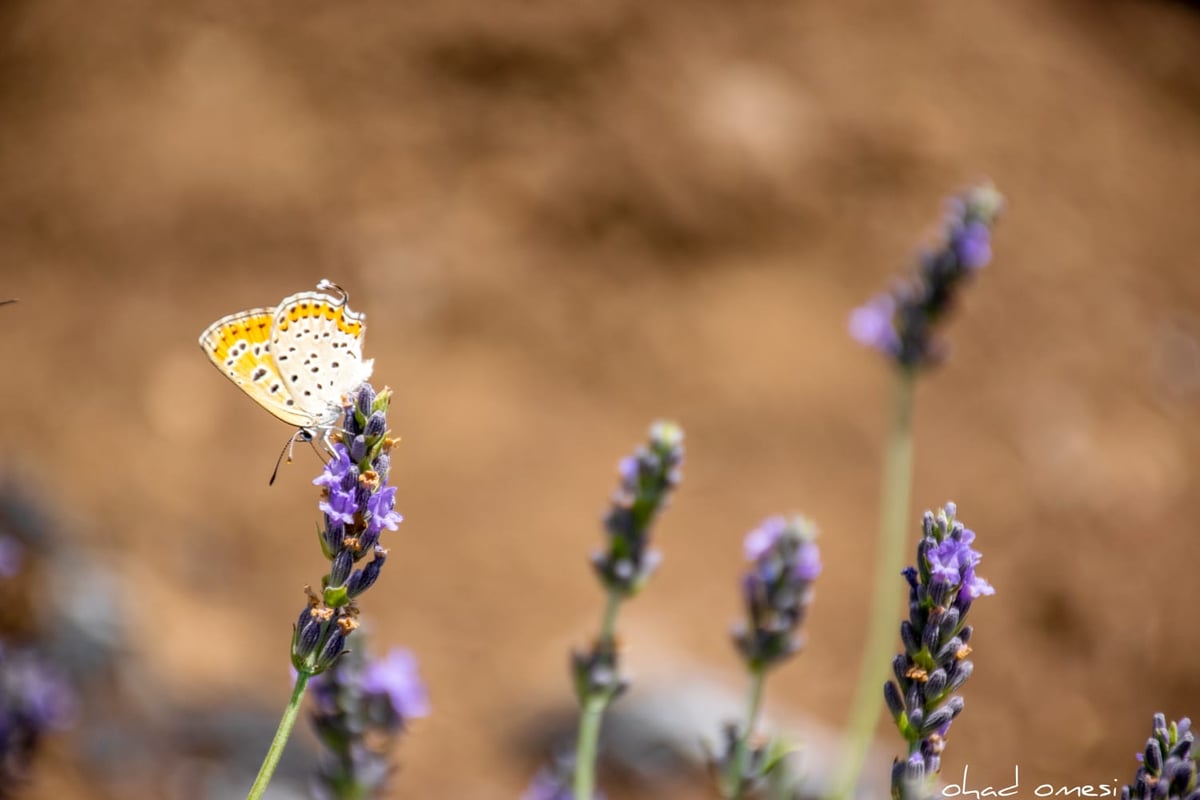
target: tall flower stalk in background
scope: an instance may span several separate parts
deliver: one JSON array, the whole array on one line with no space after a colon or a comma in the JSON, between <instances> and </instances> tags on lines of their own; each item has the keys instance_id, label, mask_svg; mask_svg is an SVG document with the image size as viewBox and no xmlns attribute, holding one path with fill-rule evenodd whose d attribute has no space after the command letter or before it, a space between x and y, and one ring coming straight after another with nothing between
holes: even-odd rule
<instances>
[{"instance_id":1,"label":"tall flower stalk in background","mask_svg":"<svg viewBox=\"0 0 1200 800\"><path fill-rule=\"evenodd\" d=\"M318 508L323 512L324 526L318 533L322 551L330 563L330 571L322 578L320 594L307 588L308 600L294 627L290 654L296 675L293 691L279 727L247 800L259 800L265 791L292 730L309 679L329 669L344 652L347 638L358 626L357 599L377 581L388 554L379 542L382 529L395 530L403 518L394 510L395 487L389 486L390 450L395 441L389 435L386 414L392 392L386 388L377 395L370 384L363 384L349 399L345 412L344 428L321 475L313 483L323 488Z\"/></svg>"},{"instance_id":2,"label":"tall flower stalk in background","mask_svg":"<svg viewBox=\"0 0 1200 800\"><path fill-rule=\"evenodd\" d=\"M775 739L758 748L752 742L762 705L766 676L771 668L781 664L801 649L803 641L800 632L812 595L812 584L821 572L819 552L815 542L816 528L802 516L789 519L777 516L768 519L745 537L744 552L750 566L742 580L742 593L747 618L734 628L733 640L748 672L749 684L745 724L740 727L735 723L727 726L724 752L715 762L721 796L727 800L737 800L764 781L786 754L787 746Z\"/></svg>"},{"instance_id":3,"label":"tall flower stalk in background","mask_svg":"<svg viewBox=\"0 0 1200 800\"><path fill-rule=\"evenodd\" d=\"M892 581L903 567L912 480L913 443L912 422L916 375L942 362L948 349L936 332L955 304L959 290L991 259L991 230L1002 206L1002 198L992 185L984 183L950 200L941 247L920 255L914 274L853 312L849 325L852 338L884 355L893 367L888 439L885 452L873 598L866 642L846 736L846 751L832 791L835 798L847 798L856 786L880 711L878 692L886 677L886 665L897 604Z\"/></svg>"},{"instance_id":4,"label":"tall flower stalk in background","mask_svg":"<svg viewBox=\"0 0 1200 800\"><path fill-rule=\"evenodd\" d=\"M650 428L649 442L619 464L620 481L604 521L608 545L593 556L592 563L607 596L599 632L589 651L572 653L572 671L576 693L581 706L574 774L574 797L592 800L595 793L595 764L599 732L604 711L608 704L627 688L628 680L621 674L615 633L617 615L621 603L639 592L660 561L660 553L650 548L650 536L653 524L679 482L683 453L683 431L678 425L668 422L657 422Z\"/></svg>"},{"instance_id":5,"label":"tall flower stalk in background","mask_svg":"<svg viewBox=\"0 0 1200 800\"><path fill-rule=\"evenodd\" d=\"M994 589L974 571L982 556L970 546L976 535L955 518L956 506L949 503L935 515L928 511L924 514L915 567L906 568L903 574L909 586L909 615L899 628L905 651L893 658L893 680L884 685L884 699L902 736L909 745L905 760L895 759L891 779L893 800L928 800L936 794L935 783L950 724L965 706L957 692L974 671L968 659L972 630L965 619L975 598L994 594Z\"/></svg>"}]
</instances>

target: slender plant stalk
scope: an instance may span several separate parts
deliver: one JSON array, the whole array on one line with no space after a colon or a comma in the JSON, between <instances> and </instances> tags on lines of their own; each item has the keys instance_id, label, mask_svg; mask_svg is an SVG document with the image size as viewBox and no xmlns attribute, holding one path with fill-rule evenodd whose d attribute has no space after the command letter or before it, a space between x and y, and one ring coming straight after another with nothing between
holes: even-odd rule
<instances>
[{"instance_id":1,"label":"slender plant stalk","mask_svg":"<svg viewBox=\"0 0 1200 800\"><path fill-rule=\"evenodd\" d=\"M264 794L277 766L285 746L295 724L307 684L312 674L301 671L297 676L289 703L285 710L271 745L246 800L259 800Z\"/></svg>"},{"instance_id":2,"label":"slender plant stalk","mask_svg":"<svg viewBox=\"0 0 1200 800\"><path fill-rule=\"evenodd\" d=\"M599 735L603 714L609 700L608 696L598 695L587 698L583 705L578 732L573 792L574 797L589 800L593 797L595 784L595 764ZM600 629L599 640L607 645L611 644L614 638L617 613L622 599L620 592L609 589Z\"/></svg>"},{"instance_id":3,"label":"slender plant stalk","mask_svg":"<svg viewBox=\"0 0 1200 800\"><path fill-rule=\"evenodd\" d=\"M734 758L726 777L726 783L722 795L727 800L739 800L742 796L743 782L742 778L745 770L745 761L749 747L749 741L756 726L762 703L766 673L765 666L751 668L748 696L746 722L736 747Z\"/></svg>"},{"instance_id":4,"label":"slender plant stalk","mask_svg":"<svg viewBox=\"0 0 1200 800\"><path fill-rule=\"evenodd\" d=\"M837 800L846 800L854 791L873 737L883 699L882 688L887 680L898 616L900 583L897 579L904 567L912 480L913 445L912 426L915 374L912 370L901 367L895 370L891 401L891 418L885 457L873 597L867 640L845 740L845 750L832 795Z\"/></svg>"}]
</instances>

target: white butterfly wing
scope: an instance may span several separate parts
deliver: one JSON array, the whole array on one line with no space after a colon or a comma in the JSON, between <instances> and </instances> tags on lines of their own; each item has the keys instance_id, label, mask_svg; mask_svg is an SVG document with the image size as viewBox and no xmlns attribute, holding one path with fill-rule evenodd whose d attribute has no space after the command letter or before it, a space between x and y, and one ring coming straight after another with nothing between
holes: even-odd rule
<instances>
[{"instance_id":1,"label":"white butterfly wing","mask_svg":"<svg viewBox=\"0 0 1200 800\"><path fill-rule=\"evenodd\" d=\"M270 347L284 387L298 409L313 416L317 427L335 426L340 417L344 396L361 386L371 375L373 361L362 359L362 343L365 330L365 316L348 308L345 296L336 297L308 290L285 298L275 310L270 339Z\"/></svg>"}]
</instances>

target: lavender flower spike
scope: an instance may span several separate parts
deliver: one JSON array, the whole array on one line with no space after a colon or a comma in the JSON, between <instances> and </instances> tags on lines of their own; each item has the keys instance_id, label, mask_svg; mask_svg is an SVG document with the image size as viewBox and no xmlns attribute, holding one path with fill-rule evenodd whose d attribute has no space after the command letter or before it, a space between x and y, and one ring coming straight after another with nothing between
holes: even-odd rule
<instances>
[{"instance_id":1,"label":"lavender flower spike","mask_svg":"<svg viewBox=\"0 0 1200 800\"><path fill-rule=\"evenodd\" d=\"M389 452L395 440L388 436L386 414L392 393L387 388L378 394L366 383L348 399L343 430L321 475L312 482L323 489L318 506L325 524L318 534L324 556L331 562L329 573L322 580L320 594L310 591L306 608L300 614L293 633L292 658L294 668L313 676L325 670L342 654L347 637L356 629L358 611L355 600L376 582L389 553L379 542L383 530L395 530L403 518L394 510L395 488L388 485L390 462Z\"/></svg>"},{"instance_id":2,"label":"lavender flower spike","mask_svg":"<svg viewBox=\"0 0 1200 800\"><path fill-rule=\"evenodd\" d=\"M985 184L970 189L949 201L942 243L938 249L920 255L914 274L907 280L898 284L889 292L874 297L851 314L848 328L852 337L863 344L882 353L903 369L912 370L935 365L945 356L946 347L934 335L937 326L953 307L960 287L991 260L991 230L1003 204L1003 199L991 184Z\"/></svg>"},{"instance_id":3,"label":"lavender flower spike","mask_svg":"<svg viewBox=\"0 0 1200 800\"><path fill-rule=\"evenodd\" d=\"M934 795L933 781L940 770L940 758L951 723L963 708L963 699L956 693L973 671L968 659L972 629L964 623L974 599L995 593L992 587L974 572L982 556L970 546L976 535L955 519L956 507L950 502L936 515L927 511L922 519L922 537L917 548L917 565L903 571L909 586L909 618L899 626L904 649L893 661L894 680L884 685L884 698L898 729L909 744L907 759L894 761L892 775L892 795L895 800L926 800Z\"/></svg>"},{"instance_id":4,"label":"lavender flower spike","mask_svg":"<svg viewBox=\"0 0 1200 800\"><path fill-rule=\"evenodd\" d=\"M741 584L747 619L734 629L734 643L750 669L768 668L782 662L800 649L802 641L798 632L812 597L812 584L821 572L819 552L815 542L816 530L812 523L803 517L788 518L777 516L768 519L747 535L744 546L745 554L751 565Z\"/></svg>"},{"instance_id":5,"label":"lavender flower spike","mask_svg":"<svg viewBox=\"0 0 1200 800\"><path fill-rule=\"evenodd\" d=\"M308 683L314 701L311 719L313 729L323 747L313 784L313 795L320 800L346 800L381 796L395 770L390 757L395 739L404 731L411 720L429 715L429 707L426 690L418 675L416 661L407 650L393 648L383 659L369 660L361 647L336 660L334 665Z\"/></svg>"},{"instance_id":6,"label":"lavender flower spike","mask_svg":"<svg viewBox=\"0 0 1200 800\"><path fill-rule=\"evenodd\" d=\"M1152 733L1144 751L1136 755L1141 764L1135 775L1134 783L1123 787L1120 800L1200 800L1200 789L1197 785L1198 780L1196 755L1193 751L1194 737L1190 730L1191 724L1188 718L1167 724L1165 714L1159 713L1154 715Z\"/></svg>"},{"instance_id":7,"label":"lavender flower spike","mask_svg":"<svg viewBox=\"0 0 1200 800\"><path fill-rule=\"evenodd\" d=\"M634 454L621 460L618 468L620 479L604 521L608 539L607 549L593 556L593 564L604 586L625 596L635 595L659 563L659 554L649 548L649 538L652 525L658 514L666 506L671 493L680 481L680 469L683 458L683 430L674 423L659 421L651 426L648 444L638 448Z\"/></svg>"}]
</instances>

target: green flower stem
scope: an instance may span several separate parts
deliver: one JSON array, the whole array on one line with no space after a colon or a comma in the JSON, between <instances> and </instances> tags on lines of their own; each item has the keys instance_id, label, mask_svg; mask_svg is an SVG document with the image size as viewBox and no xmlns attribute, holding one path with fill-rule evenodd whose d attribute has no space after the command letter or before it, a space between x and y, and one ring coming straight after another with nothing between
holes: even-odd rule
<instances>
[{"instance_id":1,"label":"green flower stem","mask_svg":"<svg viewBox=\"0 0 1200 800\"><path fill-rule=\"evenodd\" d=\"M726 777L725 784L722 788L722 795L725 800L741 800L744 781L742 780L745 769L745 762L749 747L749 742L753 734L760 713L765 685L766 670L762 665L751 668L747 707L747 713L745 725L737 743L733 759Z\"/></svg>"},{"instance_id":2,"label":"green flower stem","mask_svg":"<svg viewBox=\"0 0 1200 800\"><path fill-rule=\"evenodd\" d=\"M296 721L308 680L313 676L309 673L301 671L297 675L289 703L285 710L271 745L246 800L260 800L268 786Z\"/></svg>"},{"instance_id":3,"label":"green flower stem","mask_svg":"<svg viewBox=\"0 0 1200 800\"><path fill-rule=\"evenodd\" d=\"M874 734L882 702L882 688L887 679L896 631L899 603L899 577L904 567L912 480L913 446L912 423L915 381L915 372L900 367L895 372L891 403L891 423L885 457L874 588L867 640L854 699L841 767L834 783L832 797L841 800L850 797L856 785Z\"/></svg>"},{"instance_id":4,"label":"green flower stem","mask_svg":"<svg viewBox=\"0 0 1200 800\"><path fill-rule=\"evenodd\" d=\"M578 733L573 791L573 797L589 800L594 796L595 778L595 763L600 729L604 711L611 698L608 694L598 693L587 698L583 704ZM611 646L614 638L617 613L623 598L620 592L609 589L600 628L599 639L603 646Z\"/></svg>"}]
</instances>

